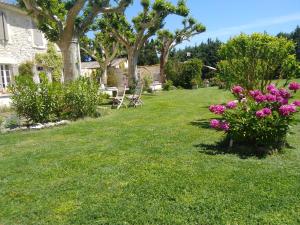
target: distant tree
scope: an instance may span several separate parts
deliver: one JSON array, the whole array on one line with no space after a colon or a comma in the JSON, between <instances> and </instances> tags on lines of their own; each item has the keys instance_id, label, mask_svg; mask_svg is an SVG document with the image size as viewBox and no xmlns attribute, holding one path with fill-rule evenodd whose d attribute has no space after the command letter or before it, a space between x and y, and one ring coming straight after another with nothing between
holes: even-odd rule
<instances>
[{"instance_id":1,"label":"distant tree","mask_svg":"<svg viewBox=\"0 0 300 225\"><path fill-rule=\"evenodd\" d=\"M300 27L298 26L297 26L294 32L292 32L291 36L296 45L296 56L298 61L300 61Z\"/></svg>"},{"instance_id":2,"label":"distant tree","mask_svg":"<svg viewBox=\"0 0 300 225\"><path fill-rule=\"evenodd\" d=\"M92 39L86 36L82 37L80 43L81 49L93 59L99 63L100 68L102 72L101 81L103 84L107 85L107 71L108 67L111 63L118 55L121 51L121 49L120 44L108 33L102 32L99 32L95 33L95 37Z\"/></svg>"},{"instance_id":3,"label":"distant tree","mask_svg":"<svg viewBox=\"0 0 300 225\"><path fill-rule=\"evenodd\" d=\"M176 6L165 0L156 0L152 3L150 3L150 0L141 0L141 4L143 8L142 12L138 13L138 15L132 19L132 23L128 22L124 14L123 15L114 13L105 15L103 19L99 20L99 25L100 29L104 32L111 32L114 37L126 48L128 56L128 74L130 78L130 82L134 83L138 81L137 66L139 54L143 47L146 41L152 36L160 29L164 26L164 21L167 16L171 14L176 14L182 16L187 16L189 11L186 5L185 0L179 0Z\"/></svg>"},{"instance_id":4,"label":"distant tree","mask_svg":"<svg viewBox=\"0 0 300 225\"><path fill-rule=\"evenodd\" d=\"M295 45L296 53L297 60L300 61L300 28L298 25L294 31L290 33L285 33L281 32L276 36L280 37L284 37L290 40L294 41Z\"/></svg>"},{"instance_id":5,"label":"distant tree","mask_svg":"<svg viewBox=\"0 0 300 225\"><path fill-rule=\"evenodd\" d=\"M289 79L295 77L299 71L299 66L297 63L295 55L295 44L283 37L276 37L265 34L255 33L251 35L242 34L231 39L225 44L221 48L219 52L222 59L218 64L218 72L220 76L226 83L228 88L232 85L237 84L241 85L248 90L258 89L263 90L269 82L276 78L284 78Z\"/></svg>"},{"instance_id":6,"label":"distant tree","mask_svg":"<svg viewBox=\"0 0 300 225\"><path fill-rule=\"evenodd\" d=\"M172 32L168 30L162 30L158 31L158 35L157 42L158 50L160 54L160 75L161 81L163 84L166 80L165 71L166 62L167 63L170 51L171 50L176 46L184 41L188 40L192 37L205 31L205 26L199 23L197 23L195 19L191 17L183 19L183 28L174 32Z\"/></svg>"},{"instance_id":7,"label":"distant tree","mask_svg":"<svg viewBox=\"0 0 300 225\"><path fill-rule=\"evenodd\" d=\"M210 66L216 68L218 61L220 61L220 57L218 53L219 48L220 49L222 42L218 40L215 40L209 39L205 42L202 42L202 43L198 45L185 47L184 49L177 49L179 50L173 49L170 53L170 57L177 60L181 61L185 61L189 59L191 57L192 58L197 58L201 59L204 65L205 65L202 69L202 77L208 79L206 78L210 78L212 75L211 70L206 67L205 66ZM186 53L190 53L190 57L189 58Z\"/></svg>"},{"instance_id":8,"label":"distant tree","mask_svg":"<svg viewBox=\"0 0 300 225\"><path fill-rule=\"evenodd\" d=\"M115 7L111 7L110 0L50 0L17 0L20 6L26 8L30 15L37 21L38 28L45 33L46 37L51 41L57 44L60 48L62 52L64 68L64 80L68 81L76 79L80 75L79 66L80 60L78 52L79 52L78 45L80 37L87 31L97 15L101 13L105 13L122 12L133 0L116 0L118 5Z\"/></svg>"},{"instance_id":9,"label":"distant tree","mask_svg":"<svg viewBox=\"0 0 300 225\"><path fill-rule=\"evenodd\" d=\"M142 48L138 58L138 65L140 66L151 65L158 64L159 62L159 61L156 49L155 42L153 39L151 40L146 42L143 48Z\"/></svg>"}]
</instances>

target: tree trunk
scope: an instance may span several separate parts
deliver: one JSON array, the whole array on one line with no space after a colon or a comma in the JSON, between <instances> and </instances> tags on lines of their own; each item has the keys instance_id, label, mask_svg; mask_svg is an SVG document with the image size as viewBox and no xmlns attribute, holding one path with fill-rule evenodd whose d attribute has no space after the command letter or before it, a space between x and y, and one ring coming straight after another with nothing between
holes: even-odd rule
<instances>
[{"instance_id":1,"label":"tree trunk","mask_svg":"<svg viewBox=\"0 0 300 225\"><path fill-rule=\"evenodd\" d=\"M164 50L163 50L160 56L160 75L161 83L163 83L163 85L166 81L165 67L167 63L169 54L169 52L167 52Z\"/></svg>"},{"instance_id":2,"label":"tree trunk","mask_svg":"<svg viewBox=\"0 0 300 225\"><path fill-rule=\"evenodd\" d=\"M108 68L107 70L107 65L104 65L103 71L101 79L101 84L105 84L103 85L107 86L107 72Z\"/></svg>"},{"instance_id":3,"label":"tree trunk","mask_svg":"<svg viewBox=\"0 0 300 225\"><path fill-rule=\"evenodd\" d=\"M64 78L64 82L67 82L75 80L80 76L80 60L81 62L79 51L79 46L78 37L74 36L71 41L67 42L65 41L59 45L62 53L63 59L63 64L64 68L63 70Z\"/></svg>"},{"instance_id":4,"label":"tree trunk","mask_svg":"<svg viewBox=\"0 0 300 225\"><path fill-rule=\"evenodd\" d=\"M136 84L137 83L139 79L137 71L138 53L139 52L133 51L128 51L128 68L129 84L132 85Z\"/></svg>"}]
</instances>

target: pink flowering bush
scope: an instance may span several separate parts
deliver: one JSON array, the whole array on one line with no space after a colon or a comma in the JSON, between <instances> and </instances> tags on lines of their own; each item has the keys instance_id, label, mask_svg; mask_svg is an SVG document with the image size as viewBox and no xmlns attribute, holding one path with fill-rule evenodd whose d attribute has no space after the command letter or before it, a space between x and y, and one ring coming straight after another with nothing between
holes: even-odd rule
<instances>
[{"instance_id":1,"label":"pink flowering bush","mask_svg":"<svg viewBox=\"0 0 300 225\"><path fill-rule=\"evenodd\" d=\"M209 110L213 113L220 116L222 118L211 120L210 125L213 129L225 132L227 140L233 140L233 144L263 147L267 149L280 149L286 142L286 137L289 131L290 125L295 121L294 116L300 109L300 100L292 100L294 93L300 90L300 83L292 82L287 89L283 88L279 89L273 84L267 86L264 91L256 90L252 90L248 92L242 86L234 86L231 90L236 99L225 104L215 105L210 106Z\"/></svg>"}]
</instances>

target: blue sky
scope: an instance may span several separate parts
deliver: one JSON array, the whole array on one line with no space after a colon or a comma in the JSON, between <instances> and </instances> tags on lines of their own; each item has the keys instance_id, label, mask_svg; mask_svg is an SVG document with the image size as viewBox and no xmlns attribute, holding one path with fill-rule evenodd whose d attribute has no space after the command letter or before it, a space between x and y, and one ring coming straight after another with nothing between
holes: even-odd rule
<instances>
[{"instance_id":1,"label":"blue sky","mask_svg":"<svg viewBox=\"0 0 300 225\"><path fill-rule=\"evenodd\" d=\"M246 33L259 32L265 32L272 34L276 34L282 31L287 32L294 30L297 25L300 25L300 0L211 0L207 1L195 0L187 0L187 3L190 9L191 15L206 26L207 30L206 32L195 37L189 42L184 43L181 47L188 45L192 45L200 43L207 40L207 38L217 38L225 42L229 38L242 32ZM166 28L173 30L181 26L181 18L176 16L170 16L166 21ZM134 3L126 12L130 18L140 11L140 7L139 0L134 0ZM171 0L171 2L176 3L176 0Z\"/></svg>"}]
</instances>

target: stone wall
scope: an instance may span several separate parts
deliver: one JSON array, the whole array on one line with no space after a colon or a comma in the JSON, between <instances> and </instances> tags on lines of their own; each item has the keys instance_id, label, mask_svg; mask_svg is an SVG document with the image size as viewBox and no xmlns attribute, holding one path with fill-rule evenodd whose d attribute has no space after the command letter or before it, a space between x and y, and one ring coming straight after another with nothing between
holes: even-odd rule
<instances>
[{"instance_id":1,"label":"stone wall","mask_svg":"<svg viewBox=\"0 0 300 225\"><path fill-rule=\"evenodd\" d=\"M43 38L43 46L34 46L33 33L34 29L34 24L29 16L24 12L14 6L7 6L0 4L0 10L5 13L8 26L8 31L9 39L7 42L1 41L0 44L0 64L10 64L16 66L28 60L32 60L36 53L45 52L46 48L47 42L45 38Z\"/></svg>"}]
</instances>

